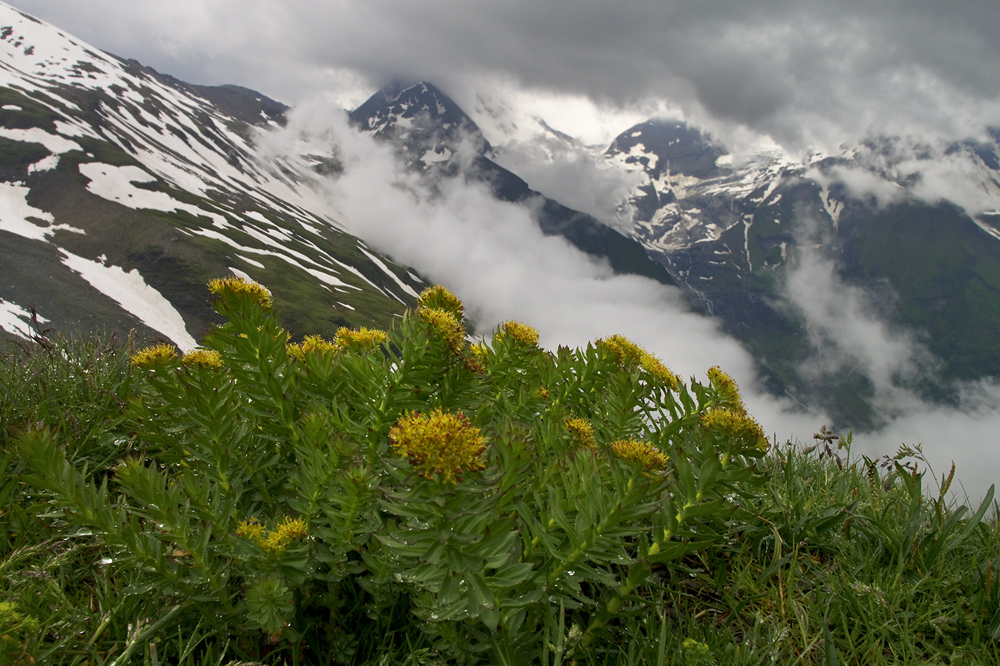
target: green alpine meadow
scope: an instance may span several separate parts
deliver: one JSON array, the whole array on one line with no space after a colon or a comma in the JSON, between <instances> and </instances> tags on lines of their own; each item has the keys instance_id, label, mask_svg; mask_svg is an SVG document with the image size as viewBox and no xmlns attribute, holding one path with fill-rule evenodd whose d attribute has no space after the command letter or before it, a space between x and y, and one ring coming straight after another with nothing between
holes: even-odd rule
<instances>
[{"instance_id":1,"label":"green alpine meadow","mask_svg":"<svg viewBox=\"0 0 1000 666\"><path fill-rule=\"evenodd\" d=\"M851 453L851 438L820 428L813 442L771 442L745 407L733 378L717 366L686 380L627 338L613 335L578 349L543 350L531 325L508 320L482 341L471 343L461 301L441 286L428 289L390 331L341 328L330 340L313 334L294 340L276 315L282 296L248 280L229 277L209 282L212 306L221 320L185 355L166 344L142 348L113 334L84 341L38 334L0 348L0 664L102 665L537 664L1000 664L1000 540L993 491L968 508L949 498L956 470L928 470L919 447L902 446L896 456L873 459Z\"/></svg>"}]
</instances>

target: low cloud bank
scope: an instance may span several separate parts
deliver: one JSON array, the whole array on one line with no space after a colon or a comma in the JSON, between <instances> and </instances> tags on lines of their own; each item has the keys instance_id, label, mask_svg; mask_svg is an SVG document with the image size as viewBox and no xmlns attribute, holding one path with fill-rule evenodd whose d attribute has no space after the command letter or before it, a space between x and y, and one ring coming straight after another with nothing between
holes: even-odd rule
<instances>
[{"instance_id":1,"label":"low cloud bank","mask_svg":"<svg viewBox=\"0 0 1000 666\"><path fill-rule=\"evenodd\" d=\"M1000 386L990 382L973 382L954 387L959 397L954 407L927 403L911 388L918 380L935 381L940 363L919 340L915 333L893 325L885 318L885 302L860 286L848 284L840 277L834 261L820 251L821 226L813 221L800 220L802 252L796 265L788 271L783 292L785 305L804 320L815 352L801 372L821 382L824 375L847 372L868 378L875 391L871 403L881 423L876 431L856 433L854 452L874 457L895 454L902 445L922 445L924 456L939 479L955 461L958 481L950 494L961 500L967 495L976 503L1000 477Z\"/></svg>"}]
</instances>

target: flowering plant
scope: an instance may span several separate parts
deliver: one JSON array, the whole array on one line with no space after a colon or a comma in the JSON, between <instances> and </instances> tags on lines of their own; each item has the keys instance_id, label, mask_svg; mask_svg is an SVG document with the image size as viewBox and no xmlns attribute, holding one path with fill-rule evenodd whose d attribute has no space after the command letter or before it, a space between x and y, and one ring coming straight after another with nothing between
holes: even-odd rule
<instances>
[{"instance_id":1,"label":"flowering plant","mask_svg":"<svg viewBox=\"0 0 1000 666\"><path fill-rule=\"evenodd\" d=\"M160 629L187 616L221 634L237 626L251 629L227 639L267 650L313 651L346 662L364 644L376 642L392 627L413 627L446 659L465 662L527 663L611 644L597 639L619 630L619 618L646 611L693 554L725 547L736 539L733 519L741 492L761 479L756 463L768 445L758 425L747 413L733 380L714 367L705 382L684 382L653 355L618 335L579 350L539 348L537 331L520 322L506 322L490 340L469 346L462 303L444 287L429 289L393 332L338 330L331 342L314 335L294 344L273 315L272 294L262 286L229 277L211 282L215 308L227 320L204 337L203 348L179 358L171 347L138 351L133 362L144 370L143 383L127 414L138 454L123 459L99 483L69 460L54 434L43 429L26 432L17 445L37 487L49 493L66 521L93 531L113 566L139 573L152 615L161 617Z\"/></svg>"}]
</instances>

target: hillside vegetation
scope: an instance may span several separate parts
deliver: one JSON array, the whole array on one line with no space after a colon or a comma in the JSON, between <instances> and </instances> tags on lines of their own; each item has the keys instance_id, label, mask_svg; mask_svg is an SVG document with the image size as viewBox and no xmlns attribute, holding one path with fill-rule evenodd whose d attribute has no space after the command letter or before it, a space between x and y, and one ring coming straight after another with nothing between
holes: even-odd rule
<instances>
[{"instance_id":1,"label":"hillside vegetation","mask_svg":"<svg viewBox=\"0 0 1000 666\"><path fill-rule=\"evenodd\" d=\"M939 479L923 468L919 448L877 461L851 455L850 440L821 429L810 447L768 442L723 369L684 381L646 351L617 335L576 350L543 351L529 325L507 321L484 343L468 344L461 302L441 287L428 290L391 332L341 329L331 340L313 336L294 343L275 317L271 293L256 283L227 278L209 284L222 323L182 358L168 345L136 350L129 339L75 342L44 337L6 347L0 363L0 664L821 664L1000 663L1000 541L991 494L972 511L945 500L955 470Z\"/></svg>"}]
</instances>

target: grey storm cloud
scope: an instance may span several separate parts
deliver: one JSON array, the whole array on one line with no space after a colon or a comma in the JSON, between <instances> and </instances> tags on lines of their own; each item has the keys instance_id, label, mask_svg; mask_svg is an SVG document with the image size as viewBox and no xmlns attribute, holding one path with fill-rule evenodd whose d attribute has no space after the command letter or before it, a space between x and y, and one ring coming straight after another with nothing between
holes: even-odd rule
<instances>
[{"instance_id":1,"label":"grey storm cloud","mask_svg":"<svg viewBox=\"0 0 1000 666\"><path fill-rule=\"evenodd\" d=\"M488 77L501 77L528 88L587 96L597 102L623 105L647 99L669 99L690 115L753 129L791 147L845 140L871 130L928 132L952 136L974 133L985 124L1000 122L1000 14L994 1L834 0L669 1L627 0L506 0L332 0L182 0L154 5L121 0L15 0L15 5L112 52L137 59L179 77L206 83L240 83L294 104L326 86L352 84L374 88L394 78L433 80L458 98Z\"/></svg>"}]
</instances>

